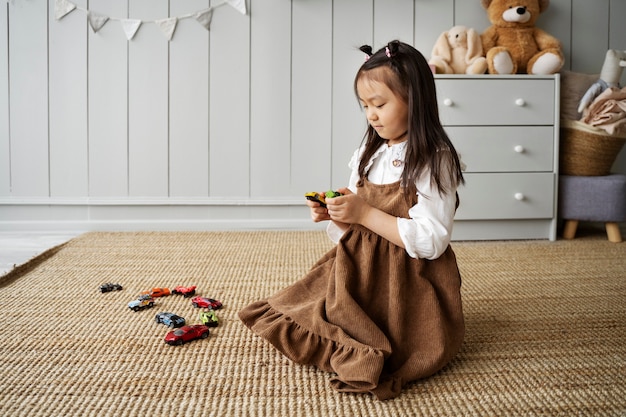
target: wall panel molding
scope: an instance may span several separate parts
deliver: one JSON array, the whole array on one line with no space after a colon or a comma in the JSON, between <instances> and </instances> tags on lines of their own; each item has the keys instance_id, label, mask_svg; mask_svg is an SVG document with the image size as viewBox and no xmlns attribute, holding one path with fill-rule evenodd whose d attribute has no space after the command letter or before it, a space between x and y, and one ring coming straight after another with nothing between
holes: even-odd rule
<instances>
[{"instance_id":1,"label":"wall panel molding","mask_svg":"<svg viewBox=\"0 0 626 417\"><path fill-rule=\"evenodd\" d=\"M55 0L13 1L0 6L0 229L73 224L82 227L114 227L116 221L127 227L169 227L179 222L188 226L226 225L231 217L234 228L286 224L314 227L303 204L304 192L344 186L348 178L348 160L361 141L367 124L352 90L353 75L364 60L358 46L369 43L377 49L393 37L412 42L428 58L437 36L454 25L467 25L481 32L490 24L479 1L453 0L430 1L418 0L248 0L247 16L230 7L215 7L209 31L193 19L181 19L170 42L155 24L143 24L130 42L117 21L111 21L95 34L83 12L74 11L57 21L54 15ZM598 74L607 48L626 49L626 35L621 18L626 12L624 0L552 0L550 8L538 21L538 26L562 40L567 70ZM183 15L223 3L219 0L72 0L79 6L112 16L152 20ZM626 150L622 150L614 169L626 173Z\"/></svg>"}]
</instances>

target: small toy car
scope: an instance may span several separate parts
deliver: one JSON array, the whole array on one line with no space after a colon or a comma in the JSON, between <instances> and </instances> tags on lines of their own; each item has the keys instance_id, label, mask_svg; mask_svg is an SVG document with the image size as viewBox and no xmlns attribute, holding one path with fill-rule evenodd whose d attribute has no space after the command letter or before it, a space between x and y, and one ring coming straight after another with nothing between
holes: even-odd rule
<instances>
[{"instance_id":1,"label":"small toy car","mask_svg":"<svg viewBox=\"0 0 626 417\"><path fill-rule=\"evenodd\" d=\"M161 312L157 313L155 317L156 323L167 325L168 327L172 327L176 328L181 327L185 325L185 319L182 317L170 312Z\"/></svg>"},{"instance_id":2,"label":"small toy car","mask_svg":"<svg viewBox=\"0 0 626 417\"><path fill-rule=\"evenodd\" d=\"M139 298L128 303L128 307L132 310L136 312L145 308L150 308L154 306L154 300L150 295L146 294L145 295L141 295Z\"/></svg>"},{"instance_id":3,"label":"small toy car","mask_svg":"<svg viewBox=\"0 0 626 417\"><path fill-rule=\"evenodd\" d=\"M100 288L101 293L104 293L114 291L119 291L123 289L123 287L119 284L110 283L107 283L100 285L99 290Z\"/></svg>"},{"instance_id":4,"label":"small toy car","mask_svg":"<svg viewBox=\"0 0 626 417\"><path fill-rule=\"evenodd\" d=\"M208 308L216 310L216 309L220 309L222 307L222 303L218 300L210 298L200 297L202 296L195 296L191 301L194 307L199 308Z\"/></svg>"},{"instance_id":5,"label":"small toy car","mask_svg":"<svg viewBox=\"0 0 626 417\"><path fill-rule=\"evenodd\" d=\"M172 290L172 294L178 294L182 295L186 298L190 297L194 295L195 295L196 289L198 287L194 286L185 287L183 286L178 286L173 289Z\"/></svg>"},{"instance_id":6,"label":"small toy car","mask_svg":"<svg viewBox=\"0 0 626 417\"><path fill-rule=\"evenodd\" d=\"M172 345L182 345L183 343L191 341L199 338L204 339L209 336L209 329L206 325L187 325L171 331L167 333L164 339L165 343Z\"/></svg>"},{"instance_id":7,"label":"small toy car","mask_svg":"<svg viewBox=\"0 0 626 417\"><path fill-rule=\"evenodd\" d=\"M305 194L305 198L308 200L315 201L319 203L321 207L327 208L325 201L325 196L318 194L320 193L314 192L309 192Z\"/></svg>"},{"instance_id":8,"label":"small toy car","mask_svg":"<svg viewBox=\"0 0 626 417\"><path fill-rule=\"evenodd\" d=\"M148 294L152 297L158 298L157 297L167 296L171 294L170 290L167 288L154 287L156 288L153 288L149 291L145 291L140 294L144 295L142 294Z\"/></svg>"},{"instance_id":9,"label":"small toy car","mask_svg":"<svg viewBox=\"0 0 626 417\"><path fill-rule=\"evenodd\" d=\"M305 194L305 198L309 200L319 202L320 206L325 208L327 207L326 202L326 198L331 198L341 196L342 194L336 191L329 190L324 194L326 195L322 195L316 192L309 192Z\"/></svg>"},{"instance_id":10,"label":"small toy car","mask_svg":"<svg viewBox=\"0 0 626 417\"><path fill-rule=\"evenodd\" d=\"M209 327L217 327L218 325L218 318L214 310L212 309L205 309L199 313L199 315L201 323Z\"/></svg>"}]
</instances>

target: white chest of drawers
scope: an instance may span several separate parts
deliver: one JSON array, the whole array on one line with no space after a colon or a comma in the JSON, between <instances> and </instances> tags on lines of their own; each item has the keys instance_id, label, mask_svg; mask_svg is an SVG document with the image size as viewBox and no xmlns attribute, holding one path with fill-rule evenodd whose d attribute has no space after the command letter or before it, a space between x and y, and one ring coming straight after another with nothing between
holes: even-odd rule
<instances>
[{"instance_id":1,"label":"white chest of drawers","mask_svg":"<svg viewBox=\"0 0 626 417\"><path fill-rule=\"evenodd\" d=\"M467 184L459 189L460 205L455 218L453 240L556 239L558 166L559 76L493 76L437 75L436 81L440 119L467 167L464 173Z\"/></svg>"}]
</instances>

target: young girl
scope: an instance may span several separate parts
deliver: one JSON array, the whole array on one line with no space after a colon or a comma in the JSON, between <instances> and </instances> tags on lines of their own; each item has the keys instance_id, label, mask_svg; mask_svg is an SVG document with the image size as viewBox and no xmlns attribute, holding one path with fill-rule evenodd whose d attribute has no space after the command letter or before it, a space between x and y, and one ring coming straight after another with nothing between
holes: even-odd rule
<instances>
[{"instance_id":1,"label":"young girl","mask_svg":"<svg viewBox=\"0 0 626 417\"><path fill-rule=\"evenodd\" d=\"M464 336L464 325L460 294L461 281L454 254L449 245L455 211L458 204L456 189L463 181L459 159L439 120L434 79L426 60L415 48L398 41L393 41L373 55L371 47L360 47L368 56L355 77L355 92L365 112L369 126L362 145L355 153L350 163L352 171L348 187L339 189L343 196L327 198L327 209L315 202L307 201L314 222L329 220L328 234L338 244L317 262L304 278L267 299L253 303L239 312L240 319L257 334L266 339L291 360L301 364L310 364L332 373L331 384L338 392L370 392L380 399L395 398L406 383L431 375L447 364L459 350Z\"/></svg>"}]
</instances>

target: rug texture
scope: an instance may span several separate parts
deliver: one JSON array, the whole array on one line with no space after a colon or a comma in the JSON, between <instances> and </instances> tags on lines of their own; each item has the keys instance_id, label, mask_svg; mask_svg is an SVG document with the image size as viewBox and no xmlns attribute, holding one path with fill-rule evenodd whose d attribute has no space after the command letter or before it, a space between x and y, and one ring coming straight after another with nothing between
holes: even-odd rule
<instances>
[{"instance_id":1,"label":"rug texture","mask_svg":"<svg viewBox=\"0 0 626 417\"><path fill-rule=\"evenodd\" d=\"M314 368L291 363L237 320L237 311L252 301L269 295L300 278L332 245L322 231L260 231L252 232L195 232L87 233L0 278L0 344L4 358L0 371L0 416L434 416L626 416L626 243L612 244L603 239L584 238L567 241L453 242L463 280L463 296L467 333L461 352L447 367L429 379L413 382L395 399L381 402L368 395L338 394L329 387L330 375ZM162 341L169 328L155 322L155 314L161 311L175 312L195 324L199 318L189 299L176 294L157 299L155 307L134 313L126 305L145 289L196 284L199 295L220 299L225 306L217 312L220 322L208 338L179 346L169 346ZM99 285L106 282L122 284L123 290L100 294Z\"/></svg>"}]
</instances>

